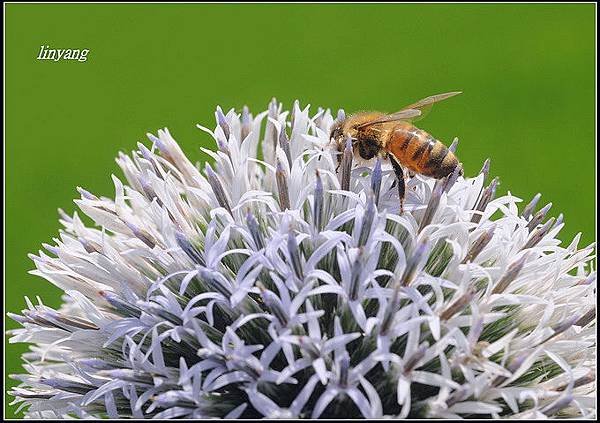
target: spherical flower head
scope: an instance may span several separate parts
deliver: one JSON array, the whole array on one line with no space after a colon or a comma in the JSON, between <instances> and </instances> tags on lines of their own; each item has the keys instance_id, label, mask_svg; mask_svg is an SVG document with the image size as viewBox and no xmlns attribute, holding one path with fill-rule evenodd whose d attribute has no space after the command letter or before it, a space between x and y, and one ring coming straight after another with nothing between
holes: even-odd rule
<instances>
[{"instance_id":1,"label":"spherical flower head","mask_svg":"<svg viewBox=\"0 0 600 423\"><path fill-rule=\"evenodd\" d=\"M65 291L63 306L58 310L28 301L26 311L9 315L23 326L13 331L11 341L32 344L23 358L26 374L12 376L23 383L10 392L30 417L193 418L383 418L498 418L595 417L596 273L592 268L594 246L579 247L579 235L565 247L556 237L563 225L562 217L546 219L549 205L537 211L538 195L524 208L512 193L496 198L498 179L487 181L489 161L476 177L463 177L460 167L440 181L414 174L408 179L403 213L393 171L386 159L357 164L349 149L339 158L328 137L334 118L328 109L312 113L297 102L289 113L274 99L266 111L254 116L245 108L239 113L217 109L215 130L199 127L215 138L216 150L203 149L213 160L202 169L192 164L166 129L149 136L152 145L138 144L138 150L117 159L127 182L114 176L115 200L80 190L76 204L95 224L88 227L77 215L60 214L64 231L33 258L37 274Z\"/></svg>"}]
</instances>

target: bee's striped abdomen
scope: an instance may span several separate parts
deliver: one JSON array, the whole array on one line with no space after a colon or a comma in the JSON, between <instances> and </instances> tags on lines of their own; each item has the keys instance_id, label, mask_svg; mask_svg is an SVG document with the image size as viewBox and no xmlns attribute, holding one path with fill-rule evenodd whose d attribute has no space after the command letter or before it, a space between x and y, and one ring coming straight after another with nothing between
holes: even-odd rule
<instances>
[{"instance_id":1,"label":"bee's striped abdomen","mask_svg":"<svg viewBox=\"0 0 600 423\"><path fill-rule=\"evenodd\" d=\"M414 172L427 176L439 179L452 173L458 164L458 160L454 154L443 144L435 139L429 134L408 123L402 123L391 131L390 136L386 145L386 149L394 155L402 165Z\"/></svg>"}]
</instances>

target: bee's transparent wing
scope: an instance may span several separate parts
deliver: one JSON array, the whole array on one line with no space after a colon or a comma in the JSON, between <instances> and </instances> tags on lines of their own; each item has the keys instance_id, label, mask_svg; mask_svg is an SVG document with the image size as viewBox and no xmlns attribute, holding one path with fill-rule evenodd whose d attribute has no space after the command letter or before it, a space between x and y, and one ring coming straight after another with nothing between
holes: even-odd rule
<instances>
[{"instance_id":1,"label":"bee's transparent wing","mask_svg":"<svg viewBox=\"0 0 600 423\"><path fill-rule=\"evenodd\" d=\"M420 100L403 108L402 110L411 109L420 109L424 107L444 100L450 98L463 92L459 91L454 91L456 92L451 92L440 94L430 96Z\"/></svg>"},{"instance_id":2,"label":"bee's transparent wing","mask_svg":"<svg viewBox=\"0 0 600 423\"><path fill-rule=\"evenodd\" d=\"M460 91L446 93L429 96L405 107L398 112L384 116L378 119L363 124L357 127L360 128L376 124L400 120L409 121L413 121L421 119L429 113L433 105L434 104L459 94L463 92Z\"/></svg>"},{"instance_id":3,"label":"bee's transparent wing","mask_svg":"<svg viewBox=\"0 0 600 423\"><path fill-rule=\"evenodd\" d=\"M361 124L356 128L360 128L376 124L402 120L409 120L413 118L418 117L421 113L421 111L416 109L404 109L400 111L392 114L386 115L380 118Z\"/></svg>"},{"instance_id":4,"label":"bee's transparent wing","mask_svg":"<svg viewBox=\"0 0 600 423\"><path fill-rule=\"evenodd\" d=\"M416 109L422 112L412 120L415 121L421 120L429 114L434 104L457 95L463 93L460 91L456 91L454 92L449 92L441 94L433 95L420 100L415 103L406 106L401 110L409 110Z\"/></svg>"}]
</instances>

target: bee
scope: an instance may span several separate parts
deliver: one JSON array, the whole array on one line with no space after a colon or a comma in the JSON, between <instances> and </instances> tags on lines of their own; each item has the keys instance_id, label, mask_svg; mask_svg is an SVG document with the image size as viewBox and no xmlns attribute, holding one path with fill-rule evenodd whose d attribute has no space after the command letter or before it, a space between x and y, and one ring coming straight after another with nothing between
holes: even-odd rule
<instances>
[{"instance_id":1,"label":"bee","mask_svg":"<svg viewBox=\"0 0 600 423\"><path fill-rule=\"evenodd\" d=\"M404 172L403 167L414 173L438 179L445 177L452 173L459 164L457 157L442 143L426 132L414 126L411 122L417 118L423 117L424 113L430 109L434 103L453 97L462 92L449 92L428 97L407 106L395 113L389 114L378 112L360 112L335 122L330 131L330 137L339 153L343 153L347 138L351 140L354 157L366 160L370 160L377 156L385 160L389 158L396 176L400 200L400 212L403 212L405 189ZM342 154L338 154L338 169L341 162Z\"/></svg>"}]
</instances>

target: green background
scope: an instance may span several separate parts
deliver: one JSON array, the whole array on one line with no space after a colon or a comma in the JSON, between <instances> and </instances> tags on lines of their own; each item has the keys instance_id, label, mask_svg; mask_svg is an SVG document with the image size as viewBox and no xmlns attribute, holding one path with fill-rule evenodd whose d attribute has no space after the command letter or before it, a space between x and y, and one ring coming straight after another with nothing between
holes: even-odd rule
<instances>
[{"instance_id":1,"label":"green background","mask_svg":"<svg viewBox=\"0 0 600 423\"><path fill-rule=\"evenodd\" d=\"M561 236L565 242L582 230L584 244L594 241L595 225L595 4L481 5L406 4L254 5L161 4L131 5L72 4L68 5L6 4L6 130L5 275L6 309L16 313L24 307L23 297L39 295L49 306L59 305L59 291L42 279L26 273L34 266L27 256L58 233L57 206L72 214L77 185L107 197L114 194L110 173L121 174L114 160L119 150L130 152L146 134L166 125L192 159L206 160L199 147L213 145L208 136L194 127L196 123L213 126L215 105L239 109L246 103L254 112L263 110L274 95L288 108L295 98L306 104L349 110L368 109L394 111L412 101L441 91L464 90L464 94L441 105L418 125L448 144L454 136L460 137L458 154L469 176L477 173L486 157L492 158L491 175L501 177L500 195L509 190L526 201L539 191L543 194L540 206L553 201L551 216L564 212L566 225ZM55 48L89 48L88 62L55 62L35 60L42 44ZM6 373L20 372L20 358L24 345L6 345ZM8 408L7 417L14 417L14 406ZM5 328L17 327L9 319Z\"/></svg>"}]
</instances>

